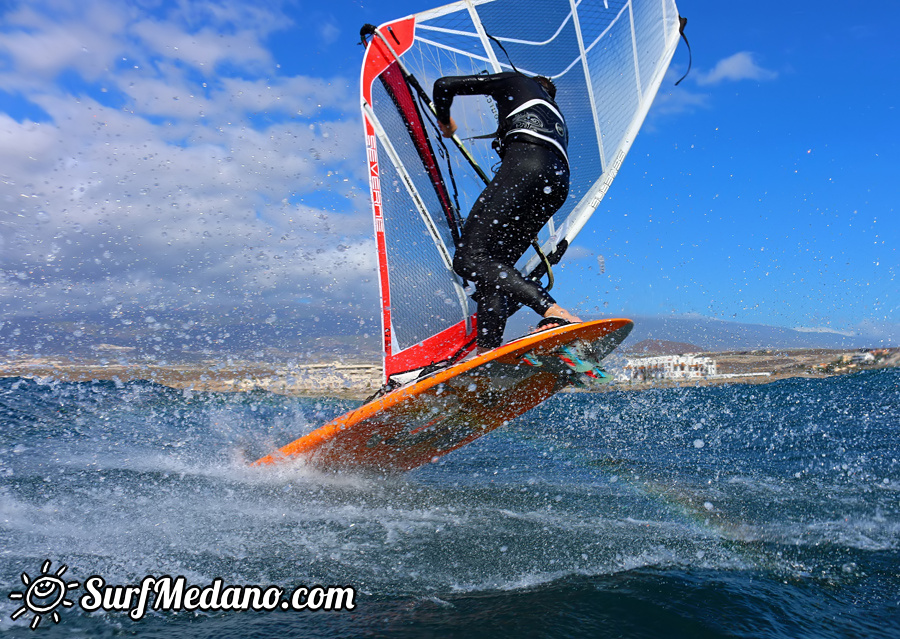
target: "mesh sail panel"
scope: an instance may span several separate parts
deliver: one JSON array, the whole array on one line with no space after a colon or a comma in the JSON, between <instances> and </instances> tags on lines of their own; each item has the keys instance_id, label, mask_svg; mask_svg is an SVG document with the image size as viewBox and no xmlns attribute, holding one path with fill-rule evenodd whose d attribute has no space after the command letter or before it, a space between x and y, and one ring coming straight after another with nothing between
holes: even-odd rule
<instances>
[{"instance_id":1,"label":"mesh sail panel","mask_svg":"<svg viewBox=\"0 0 900 639\"><path fill-rule=\"evenodd\" d=\"M384 227L391 299L392 332L394 337L393 352L402 351L462 321L468 313L468 306L462 307L457 291L458 279L449 269L441 254L434 237L430 234L408 188L393 161L380 163L382 203L385 210ZM382 85L373 89L374 107L379 116L379 120L416 192L434 221L440 239L451 256L454 246L449 227L442 219L442 205L437 194L424 170L418 153L407 131L407 126L401 114L391 107L393 102ZM380 159L390 157L380 140L378 150Z\"/></svg>"}]
</instances>

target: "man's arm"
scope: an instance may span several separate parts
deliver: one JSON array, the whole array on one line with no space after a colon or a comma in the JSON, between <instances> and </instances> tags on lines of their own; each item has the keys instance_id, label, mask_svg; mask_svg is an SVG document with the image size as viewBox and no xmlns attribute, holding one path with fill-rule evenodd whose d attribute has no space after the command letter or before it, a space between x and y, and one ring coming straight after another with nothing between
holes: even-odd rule
<instances>
[{"instance_id":1,"label":"man's arm","mask_svg":"<svg viewBox=\"0 0 900 639\"><path fill-rule=\"evenodd\" d=\"M433 96L436 114L443 134L448 138L445 127L449 130L452 124L452 130L456 131L456 127L450 115L450 109L454 97L458 95L475 95L479 94L490 95L493 76L483 75L471 75L469 76L446 76L439 79L434 83Z\"/></svg>"}]
</instances>

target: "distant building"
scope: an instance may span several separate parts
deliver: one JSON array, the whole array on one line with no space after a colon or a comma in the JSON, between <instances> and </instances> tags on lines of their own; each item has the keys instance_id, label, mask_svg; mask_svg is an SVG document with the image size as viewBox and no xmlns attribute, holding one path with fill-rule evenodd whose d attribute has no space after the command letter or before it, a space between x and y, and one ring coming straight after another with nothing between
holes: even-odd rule
<instances>
[{"instance_id":1,"label":"distant building","mask_svg":"<svg viewBox=\"0 0 900 639\"><path fill-rule=\"evenodd\" d=\"M621 380L626 381L644 381L658 379L700 379L717 375L717 366L714 359L697 355L689 354L685 355L673 355L628 359Z\"/></svg>"},{"instance_id":2,"label":"distant building","mask_svg":"<svg viewBox=\"0 0 900 639\"><path fill-rule=\"evenodd\" d=\"M844 361L848 361L852 363L859 364L871 364L876 360L875 355L871 352L861 352L850 355L846 355L843 357Z\"/></svg>"}]
</instances>

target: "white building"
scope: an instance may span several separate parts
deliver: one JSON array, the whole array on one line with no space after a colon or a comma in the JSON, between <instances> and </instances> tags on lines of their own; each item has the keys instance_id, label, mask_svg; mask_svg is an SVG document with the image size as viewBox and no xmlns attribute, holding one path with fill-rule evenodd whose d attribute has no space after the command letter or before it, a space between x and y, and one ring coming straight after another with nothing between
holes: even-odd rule
<instances>
[{"instance_id":1,"label":"white building","mask_svg":"<svg viewBox=\"0 0 900 639\"><path fill-rule=\"evenodd\" d=\"M641 381L657 379L700 379L717 375L717 368L715 360L697 355L689 354L685 355L674 355L628 359L623 374L623 381Z\"/></svg>"},{"instance_id":2,"label":"white building","mask_svg":"<svg viewBox=\"0 0 900 639\"><path fill-rule=\"evenodd\" d=\"M869 352L862 352L849 355L843 355L843 361L848 361L852 363L859 364L870 364L875 361L875 357L873 353Z\"/></svg>"}]
</instances>

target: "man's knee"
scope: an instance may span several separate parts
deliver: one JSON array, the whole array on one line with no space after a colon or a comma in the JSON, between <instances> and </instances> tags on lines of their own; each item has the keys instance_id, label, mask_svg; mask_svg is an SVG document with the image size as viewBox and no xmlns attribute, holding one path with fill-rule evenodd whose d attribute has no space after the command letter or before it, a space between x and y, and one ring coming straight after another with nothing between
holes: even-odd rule
<instances>
[{"instance_id":1,"label":"man's knee","mask_svg":"<svg viewBox=\"0 0 900 639\"><path fill-rule=\"evenodd\" d=\"M454 255L453 264L454 271L461 277L468 280L474 280L476 277L476 273L479 262L477 254L470 251L467 247L461 246Z\"/></svg>"}]
</instances>

